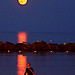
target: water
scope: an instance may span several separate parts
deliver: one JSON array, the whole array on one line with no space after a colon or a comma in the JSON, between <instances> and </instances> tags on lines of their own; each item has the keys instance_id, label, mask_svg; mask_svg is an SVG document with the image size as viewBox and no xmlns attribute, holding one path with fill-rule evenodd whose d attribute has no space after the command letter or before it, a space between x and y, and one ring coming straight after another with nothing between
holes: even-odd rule
<instances>
[{"instance_id":1,"label":"water","mask_svg":"<svg viewBox=\"0 0 75 75\"><path fill-rule=\"evenodd\" d=\"M27 35L28 33L27 38L27 42L31 43L30 44L37 41L37 40L41 41L42 40L48 43L50 43L50 40L52 40L52 43L56 43L60 44L65 42L66 43L70 42L71 43L75 43L75 32L26 32ZM17 43L18 41L18 33L20 32L7 32L3 31L5 32L0 32L0 41L3 41L5 43L7 41L14 43ZM70 40L67 40L68 39Z\"/></svg>"},{"instance_id":2,"label":"water","mask_svg":"<svg viewBox=\"0 0 75 75\"><path fill-rule=\"evenodd\" d=\"M31 65L34 69L35 74L38 75L75 75L75 53L68 54L66 53L25 53L21 54L15 53L0 53L0 75L6 75L4 74L9 75L23 75L24 73L25 68L26 70L26 63L29 62L31 63Z\"/></svg>"},{"instance_id":3,"label":"water","mask_svg":"<svg viewBox=\"0 0 75 75\"><path fill-rule=\"evenodd\" d=\"M13 53L0 53L0 75L6 75L4 74L11 75L23 75L24 73L25 68L26 70L26 63L29 62L31 63L31 65L34 69L36 75L75 75L75 54L71 53L72 54L60 53L51 53L53 54L49 53L25 53L21 54ZM60 44L66 42L64 43L72 42L70 43L75 43L75 33L69 32L71 33L65 32L67 33L61 32L63 33L59 32L49 32L51 33L43 32L26 32L27 35L28 33L27 38L27 42L32 43L37 41L37 40L41 41L42 40L48 43L50 43L50 40L52 40L52 43L56 43ZM20 32L0 32L0 41L3 41L5 43L7 41L14 43L17 43L18 41L18 33ZM68 39L70 40L67 40Z\"/></svg>"}]
</instances>

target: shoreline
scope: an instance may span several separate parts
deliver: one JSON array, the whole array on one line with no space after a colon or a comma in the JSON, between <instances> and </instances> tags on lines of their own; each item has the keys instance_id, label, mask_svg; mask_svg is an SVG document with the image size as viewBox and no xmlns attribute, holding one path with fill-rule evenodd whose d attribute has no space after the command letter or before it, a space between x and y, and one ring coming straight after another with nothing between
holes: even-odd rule
<instances>
[{"instance_id":1,"label":"shoreline","mask_svg":"<svg viewBox=\"0 0 75 75\"><path fill-rule=\"evenodd\" d=\"M65 44L67 43L61 44L59 44L55 43L57 44L50 43L46 44L48 43L44 41L38 42L38 41L31 44L27 43L29 42L18 43L14 44L15 43L8 42L2 43L4 42L0 41L0 53L5 52L3 53L7 52L6 53L10 52L8 53L13 52L67 52L65 53L71 52L75 52L75 43L69 43Z\"/></svg>"}]
</instances>

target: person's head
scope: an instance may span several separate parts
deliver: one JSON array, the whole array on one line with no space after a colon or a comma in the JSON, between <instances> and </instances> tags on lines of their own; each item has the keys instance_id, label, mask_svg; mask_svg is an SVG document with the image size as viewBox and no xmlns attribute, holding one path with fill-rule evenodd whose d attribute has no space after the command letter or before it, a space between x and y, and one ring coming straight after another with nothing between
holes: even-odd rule
<instances>
[{"instance_id":1,"label":"person's head","mask_svg":"<svg viewBox=\"0 0 75 75\"><path fill-rule=\"evenodd\" d=\"M30 63L28 61L27 66L29 69L30 67Z\"/></svg>"}]
</instances>

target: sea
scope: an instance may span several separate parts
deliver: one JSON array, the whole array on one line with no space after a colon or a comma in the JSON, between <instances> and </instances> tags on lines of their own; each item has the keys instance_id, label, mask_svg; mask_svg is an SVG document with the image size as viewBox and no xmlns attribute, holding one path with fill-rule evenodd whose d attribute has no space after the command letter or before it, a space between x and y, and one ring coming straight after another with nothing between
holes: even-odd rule
<instances>
[{"instance_id":1,"label":"sea","mask_svg":"<svg viewBox=\"0 0 75 75\"><path fill-rule=\"evenodd\" d=\"M33 53L0 53L0 75L24 75L24 74L26 67L27 62L30 62L31 64L31 66L34 70L35 75L75 75L75 53L72 53L68 54L64 52L65 53L58 53L60 52L52 53L47 52L45 53L35 53L31 52Z\"/></svg>"},{"instance_id":2,"label":"sea","mask_svg":"<svg viewBox=\"0 0 75 75\"><path fill-rule=\"evenodd\" d=\"M8 53L0 53L0 75L24 75L24 74L26 67L27 62L30 62L31 64L31 66L34 70L35 75L75 75L75 53L69 52L71 53L61 52L39 52L33 53L35 52L19 53L15 53L17 52L11 53L12 52ZM31 44L32 43L36 42L37 41L41 42L40 41L42 40L48 43L54 43L61 44L65 42L66 43L75 43L75 33L73 32L65 32L67 33L63 32L25 32L26 34L26 41ZM8 41L9 42L11 42L15 44L19 42L18 41L19 37L18 36L19 32L0 32L0 41L2 41L4 43Z\"/></svg>"}]
</instances>

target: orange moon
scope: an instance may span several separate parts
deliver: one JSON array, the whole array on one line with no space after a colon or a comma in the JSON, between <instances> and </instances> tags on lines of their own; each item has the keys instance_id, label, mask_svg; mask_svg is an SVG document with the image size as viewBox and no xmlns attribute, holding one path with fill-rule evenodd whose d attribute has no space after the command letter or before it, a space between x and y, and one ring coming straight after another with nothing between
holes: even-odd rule
<instances>
[{"instance_id":1,"label":"orange moon","mask_svg":"<svg viewBox=\"0 0 75 75\"><path fill-rule=\"evenodd\" d=\"M27 0L18 0L19 4L24 5L27 3Z\"/></svg>"},{"instance_id":2,"label":"orange moon","mask_svg":"<svg viewBox=\"0 0 75 75\"><path fill-rule=\"evenodd\" d=\"M27 37L26 32L19 32L18 35L18 43L28 42L27 41Z\"/></svg>"}]
</instances>

